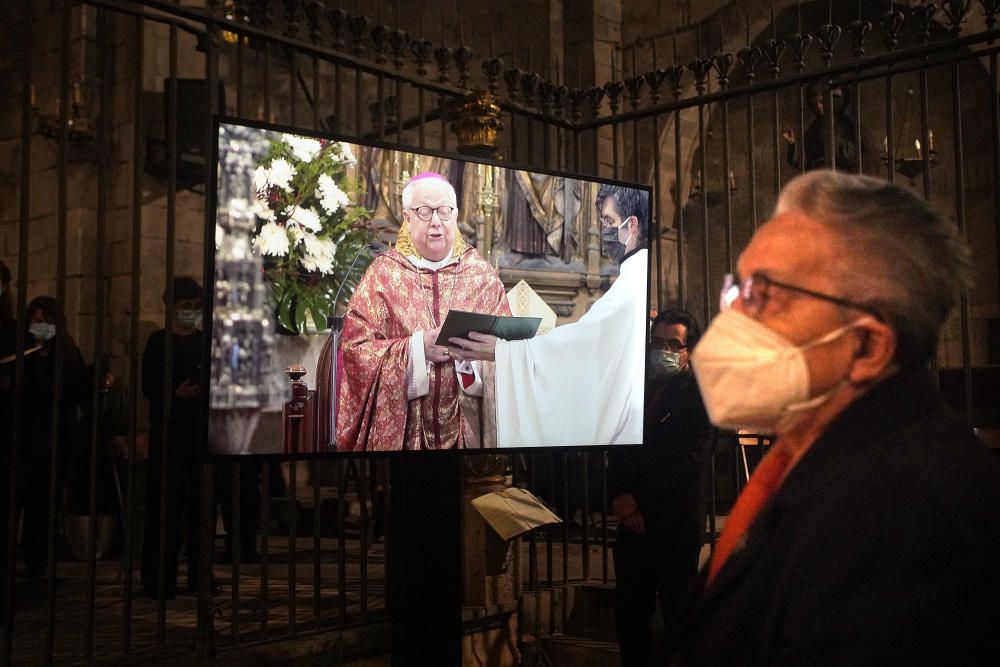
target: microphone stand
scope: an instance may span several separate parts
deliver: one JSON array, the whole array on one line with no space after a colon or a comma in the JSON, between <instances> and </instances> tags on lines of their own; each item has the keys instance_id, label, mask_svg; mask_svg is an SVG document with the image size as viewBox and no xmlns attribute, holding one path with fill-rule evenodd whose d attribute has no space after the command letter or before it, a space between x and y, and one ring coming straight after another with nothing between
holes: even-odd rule
<instances>
[{"instance_id":1,"label":"microphone stand","mask_svg":"<svg viewBox=\"0 0 1000 667\"><path fill-rule=\"evenodd\" d=\"M330 329L331 370L329 387L330 399L330 440L327 446L330 451L336 452L336 419L338 411L338 395L339 377L338 354L344 323L344 316L336 314L340 297L349 277L357 262L365 251L381 251L381 246L376 243L368 243L360 248L344 276L333 301L333 313L327 317L327 324Z\"/></svg>"}]
</instances>

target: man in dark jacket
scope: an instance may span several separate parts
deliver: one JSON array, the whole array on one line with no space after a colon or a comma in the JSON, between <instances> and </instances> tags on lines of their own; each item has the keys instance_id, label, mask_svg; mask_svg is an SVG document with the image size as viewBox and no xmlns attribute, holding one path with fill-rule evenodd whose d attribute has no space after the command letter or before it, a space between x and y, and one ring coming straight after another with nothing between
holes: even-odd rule
<instances>
[{"instance_id":1,"label":"man in dark jacket","mask_svg":"<svg viewBox=\"0 0 1000 667\"><path fill-rule=\"evenodd\" d=\"M614 550L616 585L616 623L623 667L648 665L652 651L651 623L658 600L664 619L669 617L680 597L696 577L704 530L704 482L710 457L709 446L710 425L688 359L700 336L700 328L693 316L682 310L665 310L654 319L651 330L651 356L647 379L647 399L644 414L644 445L639 449L610 452L608 484L612 510L619 522Z\"/></svg>"},{"instance_id":2,"label":"man in dark jacket","mask_svg":"<svg viewBox=\"0 0 1000 667\"><path fill-rule=\"evenodd\" d=\"M946 406L925 363L936 351L939 330L971 273L969 250L955 229L908 190L871 178L818 169L792 180L780 195L773 218L757 231L724 287L721 309L691 358L710 419L720 427L775 434L775 440L733 507L711 560L671 632L676 662L691 664L941 664L995 660L1000 651L1000 567L1000 466L963 420Z\"/></svg>"}]
</instances>

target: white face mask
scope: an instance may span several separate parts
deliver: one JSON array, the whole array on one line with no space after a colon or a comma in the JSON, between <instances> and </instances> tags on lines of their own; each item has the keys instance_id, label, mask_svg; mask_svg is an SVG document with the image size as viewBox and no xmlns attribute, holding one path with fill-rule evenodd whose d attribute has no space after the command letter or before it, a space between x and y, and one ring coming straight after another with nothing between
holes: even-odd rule
<instances>
[{"instance_id":1,"label":"white face mask","mask_svg":"<svg viewBox=\"0 0 1000 667\"><path fill-rule=\"evenodd\" d=\"M176 319L181 326L187 329L193 329L200 325L202 316L201 310L183 310L176 310Z\"/></svg>"},{"instance_id":2,"label":"white face mask","mask_svg":"<svg viewBox=\"0 0 1000 667\"><path fill-rule=\"evenodd\" d=\"M43 341L48 341L55 337L56 331L56 327L54 324L43 322L32 322L29 327L29 332L36 340Z\"/></svg>"},{"instance_id":3,"label":"white face mask","mask_svg":"<svg viewBox=\"0 0 1000 667\"><path fill-rule=\"evenodd\" d=\"M824 403L843 386L843 382L824 394L810 398L810 377L804 353L807 349L833 341L854 327L856 323L845 325L798 347L759 322L735 310L725 310L715 318L692 354L691 361L711 421L720 428L743 429L769 434L786 429L803 413Z\"/></svg>"}]
</instances>

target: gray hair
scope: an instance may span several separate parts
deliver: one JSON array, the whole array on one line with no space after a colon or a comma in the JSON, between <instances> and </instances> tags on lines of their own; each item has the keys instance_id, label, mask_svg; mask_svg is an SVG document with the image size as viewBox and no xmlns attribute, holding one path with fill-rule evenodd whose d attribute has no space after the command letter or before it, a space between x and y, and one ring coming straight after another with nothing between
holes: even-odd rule
<instances>
[{"instance_id":1,"label":"gray hair","mask_svg":"<svg viewBox=\"0 0 1000 667\"><path fill-rule=\"evenodd\" d=\"M439 183L447 187L457 205L457 195L454 188L450 182L442 175L430 172L426 172L409 180L402 192L401 197L403 209L408 210L412 204L415 187L424 182L432 182Z\"/></svg>"},{"instance_id":2,"label":"gray hair","mask_svg":"<svg viewBox=\"0 0 1000 667\"><path fill-rule=\"evenodd\" d=\"M923 362L933 354L937 346L939 330L952 309L961 290L971 285L973 270L970 249L955 225L945 220L911 191L876 178L828 170L815 170L794 178L781 192L775 210L776 215L789 210L798 210L839 235L845 246L844 261L830 268L843 297L868 306L893 328L898 339L895 362L901 369Z\"/></svg>"}]
</instances>

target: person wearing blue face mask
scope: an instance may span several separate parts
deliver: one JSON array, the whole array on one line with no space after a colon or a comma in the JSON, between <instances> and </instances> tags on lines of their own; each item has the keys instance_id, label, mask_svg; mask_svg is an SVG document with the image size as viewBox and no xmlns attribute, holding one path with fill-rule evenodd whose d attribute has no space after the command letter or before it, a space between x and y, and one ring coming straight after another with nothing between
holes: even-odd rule
<instances>
[{"instance_id":1,"label":"person wearing blue face mask","mask_svg":"<svg viewBox=\"0 0 1000 667\"><path fill-rule=\"evenodd\" d=\"M48 549L48 531L50 508L50 484L54 458L57 516L61 510L63 490L69 461L79 442L79 409L85 405L86 373L82 357L75 343L65 330L66 323L55 299L46 295L32 299L25 311L27 330L17 449L17 465L16 512L21 518L21 554L28 578L35 579L45 576L51 559ZM61 371L61 388L56 402L56 378Z\"/></svg>"},{"instance_id":2,"label":"person wearing blue face mask","mask_svg":"<svg viewBox=\"0 0 1000 667\"><path fill-rule=\"evenodd\" d=\"M608 485L611 510L619 522L614 550L616 581L616 623L623 667L648 665L654 649L651 623L658 603L662 616L668 619L682 594L696 577L704 529L704 482L710 457L710 424L689 364L689 354L700 340L700 326L693 316L683 310L667 309L652 321L645 412L644 445L637 450L609 452Z\"/></svg>"}]
</instances>

